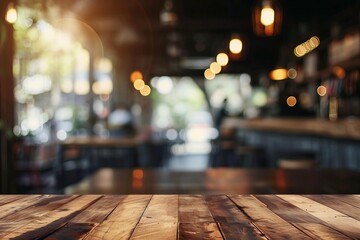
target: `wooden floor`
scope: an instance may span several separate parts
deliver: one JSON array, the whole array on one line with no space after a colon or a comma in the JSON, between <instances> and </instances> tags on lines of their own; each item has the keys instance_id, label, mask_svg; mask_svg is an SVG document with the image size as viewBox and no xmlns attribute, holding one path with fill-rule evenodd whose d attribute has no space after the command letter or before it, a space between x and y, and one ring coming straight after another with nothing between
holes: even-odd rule
<instances>
[{"instance_id":1,"label":"wooden floor","mask_svg":"<svg viewBox=\"0 0 360 240\"><path fill-rule=\"evenodd\" d=\"M360 239L360 195L80 195L0 195L0 239L111 239L235 239Z\"/></svg>"}]
</instances>

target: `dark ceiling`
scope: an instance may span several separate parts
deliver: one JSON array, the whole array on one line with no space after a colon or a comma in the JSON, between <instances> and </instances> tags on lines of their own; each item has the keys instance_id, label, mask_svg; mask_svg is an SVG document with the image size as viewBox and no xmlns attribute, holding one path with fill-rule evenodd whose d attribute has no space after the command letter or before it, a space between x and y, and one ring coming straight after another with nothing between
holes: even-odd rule
<instances>
[{"instance_id":1,"label":"dark ceiling","mask_svg":"<svg viewBox=\"0 0 360 240\"><path fill-rule=\"evenodd\" d=\"M292 55L293 48L313 35L319 36L322 42L329 40L331 35L331 26L338 22L341 31L347 30L351 26L359 26L360 1L356 0L326 1L305 0L301 1L289 0L279 1L283 9L283 21L281 34L274 37L259 37L254 35L251 20L255 0L174 0L174 8L178 18L178 24L171 26L160 25L159 14L164 5L164 0L56 0L64 12L70 11L87 23L99 34L105 47L106 55L114 60L131 68L145 69L149 75L165 74L170 75L202 75L202 70L190 65L215 56L220 51L227 51L227 44L233 33L238 35L244 40L244 52L240 58L232 60L224 72L247 72L252 73L272 69L277 65L286 63L295 59Z\"/></svg>"}]
</instances>

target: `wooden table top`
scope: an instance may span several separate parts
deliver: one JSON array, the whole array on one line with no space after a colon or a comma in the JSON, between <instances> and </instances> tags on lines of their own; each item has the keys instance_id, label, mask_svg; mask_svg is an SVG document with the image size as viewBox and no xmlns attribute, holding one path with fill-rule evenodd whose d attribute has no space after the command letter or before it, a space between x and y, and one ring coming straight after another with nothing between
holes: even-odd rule
<instances>
[{"instance_id":1,"label":"wooden table top","mask_svg":"<svg viewBox=\"0 0 360 240\"><path fill-rule=\"evenodd\" d=\"M0 195L0 239L53 239L144 239L149 240L170 239L360 239L360 195L80 195Z\"/></svg>"},{"instance_id":2,"label":"wooden table top","mask_svg":"<svg viewBox=\"0 0 360 240\"><path fill-rule=\"evenodd\" d=\"M275 169L255 169L233 168L209 168L204 171L194 172L174 171L170 171L166 169L122 169L104 168L97 171L91 176L76 184L67 187L64 192L67 194L276 194L280 193L293 194L355 194L360 193L360 172L346 170L324 169L293 170Z\"/></svg>"}]
</instances>

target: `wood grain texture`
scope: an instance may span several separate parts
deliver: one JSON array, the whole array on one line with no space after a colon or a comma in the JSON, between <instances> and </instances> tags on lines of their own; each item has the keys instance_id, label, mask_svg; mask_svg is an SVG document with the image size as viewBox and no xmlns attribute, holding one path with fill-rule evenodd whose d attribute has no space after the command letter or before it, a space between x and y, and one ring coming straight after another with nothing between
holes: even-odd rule
<instances>
[{"instance_id":1,"label":"wood grain texture","mask_svg":"<svg viewBox=\"0 0 360 240\"><path fill-rule=\"evenodd\" d=\"M27 197L27 195L0 195L0 206L16 200Z\"/></svg>"},{"instance_id":2,"label":"wood grain texture","mask_svg":"<svg viewBox=\"0 0 360 240\"><path fill-rule=\"evenodd\" d=\"M354 207L359 208L360 208L360 196L358 195L325 195L327 196L335 199L339 202L343 202L348 204Z\"/></svg>"},{"instance_id":3,"label":"wood grain texture","mask_svg":"<svg viewBox=\"0 0 360 240\"><path fill-rule=\"evenodd\" d=\"M65 204L61 207L52 211L50 211L46 214L39 218L34 219L34 220L4 236L4 239L15 239L19 240L24 239L24 240L33 239L37 239L42 238L53 232L64 225L72 218L99 198L101 196L91 195L87 195L85 196L80 196Z\"/></svg>"},{"instance_id":4,"label":"wood grain texture","mask_svg":"<svg viewBox=\"0 0 360 240\"><path fill-rule=\"evenodd\" d=\"M61 207L68 202L78 197L79 196L43 196L40 201L37 202L31 206L26 208L21 211L16 212L1 219L0 220L0 239L4 239L4 236L8 234L17 229L21 229L25 225L34 221L41 218L53 210Z\"/></svg>"},{"instance_id":5,"label":"wood grain texture","mask_svg":"<svg viewBox=\"0 0 360 240\"><path fill-rule=\"evenodd\" d=\"M308 235L315 239L348 239L348 237L335 230L325 222L306 212L300 209L286 201L276 196L272 195L256 195L256 198L262 202L273 212L289 223L295 226Z\"/></svg>"},{"instance_id":6,"label":"wood grain texture","mask_svg":"<svg viewBox=\"0 0 360 240\"><path fill-rule=\"evenodd\" d=\"M177 223L178 221L178 196L176 195L154 195L151 200L140 221L140 223L151 223L155 222L172 223Z\"/></svg>"},{"instance_id":7,"label":"wood grain texture","mask_svg":"<svg viewBox=\"0 0 360 240\"><path fill-rule=\"evenodd\" d=\"M87 239L105 239L105 240L109 239L113 240L122 239L129 239L135 227L138 223L151 198L151 195L130 195L125 197L108 217L105 221L90 232L91 233L84 238Z\"/></svg>"},{"instance_id":8,"label":"wood grain texture","mask_svg":"<svg viewBox=\"0 0 360 240\"><path fill-rule=\"evenodd\" d=\"M177 232L177 228L178 224L173 222L166 223L162 222L150 222L146 223L139 223L136 227L130 239L137 239L156 240L161 239L165 240L170 239L176 239Z\"/></svg>"},{"instance_id":9,"label":"wood grain texture","mask_svg":"<svg viewBox=\"0 0 360 240\"><path fill-rule=\"evenodd\" d=\"M238 195L234 195L229 197L251 218L255 225L258 229L271 239L312 239L303 232L293 226L267 208L267 206L253 196Z\"/></svg>"},{"instance_id":10,"label":"wood grain texture","mask_svg":"<svg viewBox=\"0 0 360 240\"><path fill-rule=\"evenodd\" d=\"M230 239L234 235L227 230L231 230L235 226L228 223L232 223L236 224L236 228L238 232L246 233L249 239L258 239L262 235L251 223L251 219L249 218L242 212L239 209L227 196L206 196L205 198L208 206L213 217L218 224L223 227L221 228L222 232L226 239Z\"/></svg>"},{"instance_id":11,"label":"wood grain texture","mask_svg":"<svg viewBox=\"0 0 360 240\"><path fill-rule=\"evenodd\" d=\"M37 239L56 240L79 239L144 239L148 240L187 239L315 239L360 239L360 233L359 208L356 202L360 199L359 195L328 195L233 195L229 196L223 195L206 196L198 195L132 195L106 196L98 195L64 196L57 195L49 196L30 195L18 197L0 197L0 202L4 203L0 208L0 214L4 215L0 220L0 239Z\"/></svg>"},{"instance_id":12,"label":"wood grain texture","mask_svg":"<svg viewBox=\"0 0 360 240\"><path fill-rule=\"evenodd\" d=\"M305 195L305 197L309 198L315 201L342 213L351 217L359 221L360 221L360 205L359 208L358 208L341 201L337 200L339 199L331 196L317 195L312 195L314 196L309 195Z\"/></svg>"},{"instance_id":13,"label":"wood grain texture","mask_svg":"<svg viewBox=\"0 0 360 240\"><path fill-rule=\"evenodd\" d=\"M9 202L5 204L0 206L0 219L17 211L19 211L35 203L41 199L41 196L39 195L31 195L29 196L17 198L14 198L14 200Z\"/></svg>"},{"instance_id":14,"label":"wood grain texture","mask_svg":"<svg viewBox=\"0 0 360 240\"><path fill-rule=\"evenodd\" d=\"M131 239L159 239L159 237L162 239L175 239L177 234L178 212L178 195L154 195L151 200L139 222L135 229Z\"/></svg>"},{"instance_id":15,"label":"wood grain texture","mask_svg":"<svg viewBox=\"0 0 360 240\"><path fill-rule=\"evenodd\" d=\"M44 239L49 240L53 240L60 239L58 240L67 239L81 239L87 235L90 231L98 225L102 223L106 218L125 197L126 196L113 196L104 196L76 216L72 219L63 227L53 233L49 236Z\"/></svg>"},{"instance_id":16,"label":"wood grain texture","mask_svg":"<svg viewBox=\"0 0 360 240\"><path fill-rule=\"evenodd\" d=\"M193 240L212 239L223 239L221 234L216 223L180 223L179 226L178 239L181 240Z\"/></svg>"},{"instance_id":17,"label":"wood grain texture","mask_svg":"<svg viewBox=\"0 0 360 240\"><path fill-rule=\"evenodd\" d=\"M360 239L360 223L359 221L344 214L310 199L303 196L295 195L277 195L281 198L287 201L312 215L325 222L334 228L338 230L347 236L356 239Z\"/></svg>"},{"instance_id":18,"label":"wood grain texture","mask_svg":"<svg viewBox=\"0 0 360 240\"><path fill-rule=\"evenodd\" d=\"M263 233L262 233L255 227L251 224L250 223L251 227L246 227L245 228L243 224L235 223L218 223L220 229L223 236L225 240L241 239L262 240L267 239Z\"/></svg>"},{"instance_id":19,"label":"wood grain texture","mask_svg":"<svg viewBox=\"0 0 360 240\"><path fill-rule=\"evenodd\" d=\"M240 223L245 225L243 226L248 226L251 221L247 216L243 214L231 200L226 196L218 195L220 196L206 196L205 198L208 206L212 215L216 222L233 223Z\"/></svg>"},{"instance_id":20,"label":"wood grain texture","mask_svg":"<svg viewBox=\"0 0 360 240\"><path fill-rule=\"evenodd\" d=\"M205 201L203 196L199 195L180 195L179 198L179 222L184 223L192 223L211 222L215 222L207 205Z\"/></svg>"}]
</instances>

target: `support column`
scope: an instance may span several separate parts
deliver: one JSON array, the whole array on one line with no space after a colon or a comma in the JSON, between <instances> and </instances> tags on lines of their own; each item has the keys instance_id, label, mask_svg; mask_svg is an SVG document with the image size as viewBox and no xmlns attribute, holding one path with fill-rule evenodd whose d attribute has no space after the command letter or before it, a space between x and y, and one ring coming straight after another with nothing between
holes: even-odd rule
<instances>
[{"instance_id":1,"label":"support column","mask_svg":"<svg viewBox=\"0 0 360 240\"><path fill-rule=\"evenodd\" d=\"M13 65L14 49L13 26L5 21L5 17L9 0L0 1L0 75L0 173L1 171L0 180L0 193L10 193L14 184L13 173L12 145L11 138L12 131L14 124L14 88Z\"/></svg>"}]
</instances>

